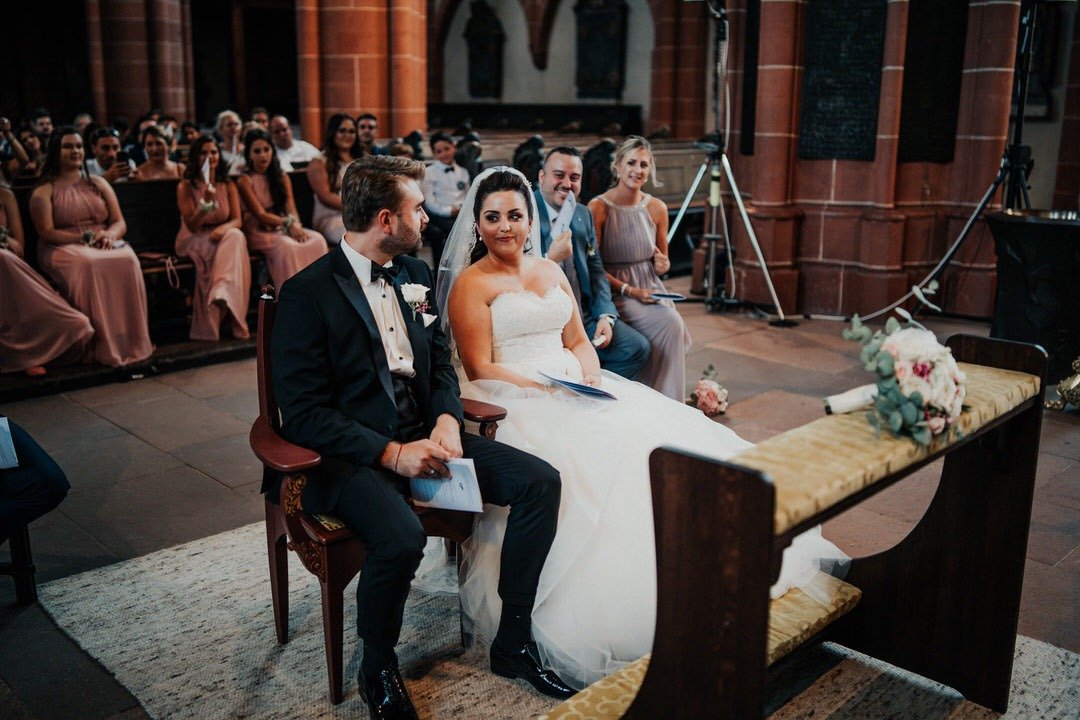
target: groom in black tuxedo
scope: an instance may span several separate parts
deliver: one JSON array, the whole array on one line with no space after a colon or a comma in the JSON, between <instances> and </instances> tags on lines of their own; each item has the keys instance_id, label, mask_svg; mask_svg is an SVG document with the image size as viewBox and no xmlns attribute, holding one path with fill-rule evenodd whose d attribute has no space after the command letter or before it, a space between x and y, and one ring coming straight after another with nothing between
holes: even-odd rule
<instances>
[{"instance_id":1,"label":"groom in black tuxedo","mask_svg":"<svg viewBox=\"0 0 1080 720\"><path fill-rule=\"evenodd\" d=\"M548 695L567 698L574 691L540 664L531 635L531 612L539 576L555 534L561 487L558 472L544 461L498 442L463 433L459 388L448 345L436 316L432 273L424 262L406 255L419 247L426 219L420 187L424 164L400 157L367 156L349 165L341 189L345 234L340 245L286 282L281 291L273 334L273 385L283 418L282 433L290 441L321 453L324 462L301 498L306 512L334 514L366 541L368 554L357 588L358 632L365 646L358 682L374 718L413 718L417 717L399 674L395 653L406 599L426 541L421 524L405 500L410 476L448 477L446 461L464 456L474 460L484 502L511 507L503 546L499 590L503 603L501 622L491 649L492 670L502 676L523 678Z\"/></svg>"}]
</instances>

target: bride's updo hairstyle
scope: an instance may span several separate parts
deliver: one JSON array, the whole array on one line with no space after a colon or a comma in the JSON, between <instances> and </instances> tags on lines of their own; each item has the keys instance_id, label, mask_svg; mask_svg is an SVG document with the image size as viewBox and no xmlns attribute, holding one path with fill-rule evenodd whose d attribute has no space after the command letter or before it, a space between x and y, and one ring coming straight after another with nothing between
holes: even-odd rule
<instances>
[{"instance_id":1,"label":"bride's updo hairstyle","mask_svg":"<svg viewBox=\"0 0 1080 720\"><path fill-rule=\"evenodd\" d=\"M505 191L515 191L521 195L527 209L530 222L534 220L532 205L530 201L531 188L528 182L521 175L504 170L492 173L477 185L473 214L477 235L479 236L479 223L481 212L485 199L492 194ZM481 239L477 237L470 256L470 264L474 263L487 254L487 249ZM530 249L527 244L526 253Z\"/></svg>"}]
</instances>

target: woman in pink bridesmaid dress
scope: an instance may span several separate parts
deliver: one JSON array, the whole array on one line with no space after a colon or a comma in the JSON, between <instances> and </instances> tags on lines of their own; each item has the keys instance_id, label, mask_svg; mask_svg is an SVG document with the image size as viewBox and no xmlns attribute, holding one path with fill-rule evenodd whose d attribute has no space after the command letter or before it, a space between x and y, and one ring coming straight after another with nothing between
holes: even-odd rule
<instances>
[{"instance_id":1,"label":"woman in pink bridesmaid dress","mask_svg":"<svg viewBox=\"0 0 1080 720\"><path fill-rule=\"evenodd\" d=\"M244 138L244 171L237 180L238 190L246 208L244 225L250 248L265 254L273 284L279 289L287 279L327 252L327 243L319 232L303 228L294 201L290 177L282 171L269 133L261 129L253 129Z\"/></svg>"},{"instance_id":2,"label":"woman in pink bridesmaid dress","mask_svg":"<svg viewBox=\"0 0 1080 720\"><path fill-rule=\"evenodd\" d=\"M57 284L70 303L87 316L95 332L90 348L90 359L108 366L119 367L143 361L150 357L154 349L149 337L147 297L139 262L133 250L124 240L126 224L111 186L101 177L87 177L83 165L85 155L81 136L70 126L55 131L51 137L39 184L31 197L30 210L39 237L38 248L39 265Z\"/></svg>"},{"instance_id":3,"label":"woman in pink bridesmaid dress","mask_svg":"<svg viewBox=\"0 0 1080 720\"><path fill-rule=\"evenodd\" d=\"M220 339L220 329L223 322L228 322L234 338L245 339L251 336L246 322L251 284L250 261L244 234L241 230L241 208L236 185L228 178L226 165L221 162L221 151L213 137L201 136L192 144L184 177L177 187L177 200L182 220L175 247L178 255L189 257L195 265L196 279L190 337L194 340L216 341Z\"/></svg>"},{"instance_id":4,"label":"woman in pink bridesmaid dress","mask_svg":"<svg viewBox=\"0 0 1080 720\"><path fill-rule=\"evenodd\" d=\"M33 377L45 374L44 365L51 362L62 364L78 361L94 333L89 318L72 307L34 270L23 260L24 240L22 225L14 194L0 185L0 286L3 290L0 299L0 373L23 372Z\"/></svg>"}]
</instances>

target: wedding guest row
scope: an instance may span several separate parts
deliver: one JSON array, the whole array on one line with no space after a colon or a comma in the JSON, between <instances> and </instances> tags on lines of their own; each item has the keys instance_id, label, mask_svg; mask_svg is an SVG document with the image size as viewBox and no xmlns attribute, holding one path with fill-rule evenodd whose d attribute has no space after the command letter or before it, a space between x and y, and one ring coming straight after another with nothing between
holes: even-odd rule
<instances>
[{"instance_id":1,"label":"wedding guest row","mask_svg":"<svg viewBox=\"0 0 1080 720\"><path fill-rule=\"evenodd\" d=\"M74 127L63 127L53 133L39 184L30 198L31 218L38 237L37 261L48 281L24 260L25 236L14 193L0 185L0 274L4 296L0 306L0 371L43 375L45 365L84 361L118 367L145 361L154 352L149 336L146 291L139 260L124 238L127 228L113 189L102 175L87 173L83 140ZM220 339L223 326L237 339L250 336L246 321L251 283L250 250L263 253L272 281L278 286L328 250L325 240L317 232L302 227L288 175L281 169L270 134L259 127L245 137L244 171L237 179L229 178L218 143L210 136L200 136L192 147L192 163L186 166L169 162L156 130L144 129L149 165L163 174L184 173L176 192L182 221L175 243L176 254L192 260L196 271L190 338L211 341Z\"/></svg>"}]
</instances>

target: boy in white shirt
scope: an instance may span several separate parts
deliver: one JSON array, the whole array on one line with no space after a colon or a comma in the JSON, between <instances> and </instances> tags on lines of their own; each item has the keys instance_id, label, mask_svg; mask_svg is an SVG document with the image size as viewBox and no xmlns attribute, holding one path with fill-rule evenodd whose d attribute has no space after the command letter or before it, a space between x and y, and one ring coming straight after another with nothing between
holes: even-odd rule
<instances>
[{"instance_id":1,"label":"boy in white shirt","mask_svg":"<svg viewBox=\"0 0 1080 720\"><path fill-rule=\"evenodd\" d=\"M470 182L468 171L454 162L456 150L452 137L442 132L431 135L430 144L435 160L427 167L422 187L424 198L424 208L429 217L429 222L425 235L431 246L433 258L433 268L437 273L442 253L443 247L467 193Z\"/></svg>"}]
</instances>

